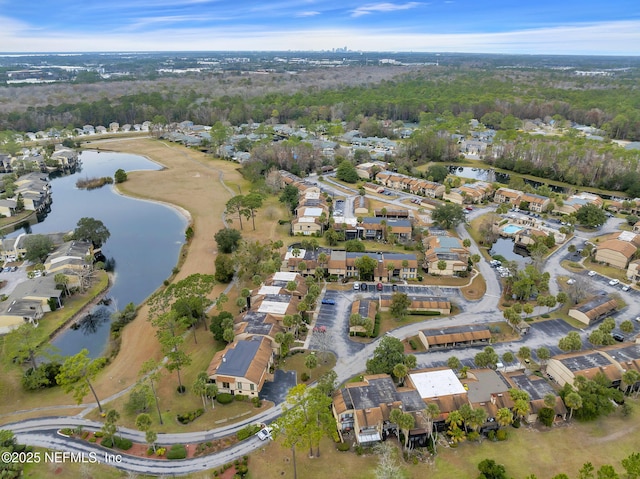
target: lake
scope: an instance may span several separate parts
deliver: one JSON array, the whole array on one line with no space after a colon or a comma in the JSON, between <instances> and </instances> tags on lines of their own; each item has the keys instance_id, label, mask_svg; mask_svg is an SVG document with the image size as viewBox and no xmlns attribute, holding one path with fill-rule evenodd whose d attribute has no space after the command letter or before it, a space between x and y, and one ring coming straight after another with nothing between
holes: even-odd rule
<instances>
[{"instance_id":1,"label":"lake","mask_svg":"<svg viewBox=\"0 0 640 479\"><path fill-rule=\"evenodd\" d=\"M109 338L110 315L116 308L123 309L130 301L138 305L167 279L177 263L180 250L183 243L187 220L174 209L162 204L130 198L117 194L112 185L88 191L76 188L75 183L80 178L113 176L116 170L121 168L126 171L141 170L160 170L161 166L141 156L117 153L87 151L81 153L82 167L73 174L51 179L52 204L50 212L42 222L31 226L31 233L71 232L81 217L92 217L103 222L110 233L110 237L102 249L105 256L115 260L114 282L107 295L112 301L110 305L97 305L82 321L79 328L65 330L51 342L64 355L72 355L84 348L88 349L92 358L102 355ZM23 231L17 231L10 236L15 236Z\"/></svg>"},{"instance_id":2,"label":"lake","mask_svg":"<svg viewBox=\"0 0 640 479\"><path fill-rule=\"evenodd\" d=\"M502 255L506 260L515 261L518 265L519 269L523 269L526 265L531 263L531 258L526 255L526 250L519 248L515 248L515 241L511 238L501 238L496 241L490 250L490 255Z\"/></svg>"}]
</instances>

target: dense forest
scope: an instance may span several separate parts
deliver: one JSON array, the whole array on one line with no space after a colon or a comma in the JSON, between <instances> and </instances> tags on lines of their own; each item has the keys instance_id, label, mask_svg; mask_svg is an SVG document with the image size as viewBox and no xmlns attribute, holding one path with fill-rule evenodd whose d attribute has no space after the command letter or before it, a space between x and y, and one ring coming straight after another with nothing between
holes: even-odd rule
<instances>
[{"instance_id":1,"label":"dense forest","mask_svg":"<svg viewBox=\"0 0 640 479\"><path fill-rule=\"evenodd\" d=\"M348 67L337 69L316 69L297 73L253 75L232 72L180 78L162 78L155 81L121 81L113 83L44 85L0 88L0 96L6 98L0 105L0 130L37 131L53 127L66 128L108 124L114 121L132 124L148 120L163 124L187 120L206 125L239 125L252 122L285 123L328 131L337 126L336 133L358 127L363 136L394 137L397 127L407 122L421 125L410 138L402 141L399 153L392 159L402 171L419 175L415 167L431 161L453 162L460 154L451 133L469 134L470 120L475 118L499 132L484 161L499 168L584 186L623 191L632 196L640 196L640 153L636 150L625 150L611 143L609 139L640 140L640 91L637 68L621 70L610 76L579 76L567 71L539 68L491 68L466 66ZM292 138L280 143L262 142L248 147L252 152L252 160L244 169L259 177L275 166L299 173L311 171L327 163L327 159L304 142ZM563 136L535 136L519 131L525 121L534 119L565 126ZM604 141L589 140L566 128L571 122L592 126L603 132ZM337 151L338 158L348 156L346 151Z\"/></svg>"},{"instance_id":2,"label":"dense forest","mask_svg":"<svg viewBox=\"0 0 640 479\"><path fill-rule=\"evenodd\" d=\"M0 115L0 130L37 131L53 126L105 125L111 122L137 123L159 117L171 122L189 119L197 123L210 124L220 120L235 125L250 122L261 122L274 117L278 121L308 125L318 121L354 120L360 116L417 123L424 114L467 116L479 119L492 112L521 119L557 117L603 129L610 138L640 140L640 91L637 74L632 70L617 77L578 77L567 72L545 70L424 67L402 74L397 70L375 67L359 67L336 70L315 70L299 75L275 74L262 77L225 75L206 79L173 79L154 82L120 82L109 84L108 91L101 91L105 84L81 85L63 85L14 88L10 95L6 87L1 95L14 100L4 102ZM41 105L45 97L50 104ZM32 100L20 94L24 91Z\"/></svg>"}]
</instances>

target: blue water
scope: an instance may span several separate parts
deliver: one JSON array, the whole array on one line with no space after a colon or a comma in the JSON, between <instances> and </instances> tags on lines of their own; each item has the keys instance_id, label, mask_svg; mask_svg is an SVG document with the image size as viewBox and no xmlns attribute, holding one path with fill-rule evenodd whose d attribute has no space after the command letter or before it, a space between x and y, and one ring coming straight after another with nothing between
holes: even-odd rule
<instances>
[{"instance_id":1,"label":"blue water","mask_svg":"<svg viewBox=\"0 0 640 479\"><path fill-rule=\"evenodd\" d=\"M516 225L508 225L504 227L503 230L506 234L514 234L522 230L523 228Z\"/></svg>"},{"instance_id":2,"label":"blue water","mask_svg":"<svg viewBox=\"0 0 640 479\"><path fill-rule=\"evenodd\" d=\"M102 221L110 232L110 237L102 249L105 257L116 259L115 280L107 295L114 300L110 306L96 306L77 330L68 329L57 336L52 343L64 355L74 355L83 348L88 349L92 358L102 355L109 338L110 313L115 307L122 309L130 302L138 304L162 284L177 263L180 249L184 241L184 232L187 225L186 219L175 210L165 205L134 199L117 194L112 185L88 191L76 188L75 184L78 178L112 176L119 167L126 171L139 170L159 170L160 166L140 156L118 153L86 151L81 154L82 169L74 174L53 179L51 183L53 201L51 211L43 221L31 227L33 233L71 232L81 217L91 217ZM11 234L18 235L21 231Z\"/></svg>"}]
</instances>

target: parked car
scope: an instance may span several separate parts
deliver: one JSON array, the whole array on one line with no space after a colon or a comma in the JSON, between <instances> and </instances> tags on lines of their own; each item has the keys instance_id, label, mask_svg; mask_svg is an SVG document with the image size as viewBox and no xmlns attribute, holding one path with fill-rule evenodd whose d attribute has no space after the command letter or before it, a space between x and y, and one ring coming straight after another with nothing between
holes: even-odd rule
<instances>
[{"instance_id":1,"label":"parked car","mask_svg":"<svg viewBox=\"0 0 640 479\"><path fill-rule=\"evenodd\" d=\"M623 342L625 338L624 337L622 334L618 333L613 333L612 336L615 341L619 342Z\"/></svg>"},{"instance_id":2,"label":"parked car","mask_svg":"<svg viewBox=\"0 0 640 479\"><path fill-rule=\"evenodd\" d=\"M571 278L567 280L567 284L570 285L571 285L575 284L575 280L572 278Z\"/></svg>"},{"instance_id":3,"label":"parked car","mask_svg":"<svg viewBox=\"0 0 640 479\"><path fill-rule=\"evenodd\" d=\"M594 271L592 270L588 272L588 276L592 277L596 275L597 273Z\"/></svg>"},{"instance_id":4,"label":"parked car","mask_svg":"<svg viewBox=\"0 0 640 479\"><path fill-rule=\"evenodd\" d=\"M336 303L336 301L334 299L326 298L322 300L321 303L327 305L335 305Z\"/></svg>"},{"instance_id":5,"label":"parked car","mask_svg":"<svg viewBox=\"0 0 640 479\"><path fill-rule=\"evenodd\" d=\"M382 283L378 283L376 287L378 291L383 291L383 285Z\"/></svg>"},{"instance_id":6,"label":"parked car","mask_svg":"<svg viewBox=\"0 0 640 479\"><path fill-rule=\"evenodd\" d=\"M256 435L260 440L264 441L268 439L273 439L272 437L272 433L273 429L271 427L267 426L258 431Z\"/></svg>"},{"instance_id":7,"label":"parked car","mask_svg":"<svg viewBox=\"0 0 640 479\"><path fill-rule=\"evenodd\" d=\"M625 292L630 290L630 286L629 285L625 285L622 287L622 291L626 291Z\"/></svg>"},{"instance_id":8,"label":"parked car","mask_svg":"<svg viewBox=\"0 0 640 479\"><path fill-rule=\"evenodd\" d=\"M356 282L353 285L353 290L360 290L360 283Z\"/></svg>"},{"instance_id":9,"label":"parked car","mask_svg":"<svg viewBox=\"0 0 640 479\"><path fill-rule=\"evenodd\" d=\"M368 287L366 283L361 283L360 288L360 290L365 291L369 288Z\"/></svg>"},{"instance_id":10,"label":"parked car","mask_svg":"<svg viewBox=\"0 0 640 479\"><path fill-rule=\"evenodd\" d=\"M12 272L14 272L18 270L18 267L17 266L13 266L11 269Z\"/></svg>"},{"instance_id":11,"label":"parked car","mask_svg":"<svg viewBox=\"0 0 640 479\"><path fill-rule=\"evenodd\" d=\"M609 285L614 286L618 285L620 281L617 279L613 279L609 281Z\"/></svg>"}]
</instances>

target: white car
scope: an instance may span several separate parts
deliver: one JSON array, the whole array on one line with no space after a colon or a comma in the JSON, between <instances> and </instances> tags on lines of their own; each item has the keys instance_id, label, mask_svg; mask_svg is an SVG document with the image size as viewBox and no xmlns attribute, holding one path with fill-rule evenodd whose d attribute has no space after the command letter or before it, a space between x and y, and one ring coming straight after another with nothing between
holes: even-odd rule
<instances>
[{"instance_id":1,"label":"white car","mask_svg":"<svg viewBox=\"0 0 640 479\"><path fill-rule=\"evenodd\" d=\"M257 437L262 441L264 441L268 439L273 439L271 434L272 432L272 428L267 426L267 427L262 428L261 430L256 433Z\"/></svg>"},{"instance_id":2,"label":"white car","mask_svg":"<svg viewBox=\"0 0 640 479\"><path fill-rule=\"evenodd\" d=\"M591 277L596 275L597 274L596 272L592 270L593 271L589 271L588 274L588 276L592 276Z\"/></svg>"},{"instance_id":3,"label":"white car","mask_svg":"<svg viewBox=\"0 0 640 479\"><path fill-rule=\"evenodd\" d=\"M622 291L626 291L625 292L630 290L630 286L629 285L625 285L622 287Z\"/></svg>"},{"instance_id":4,"label":"white car","mask_svg":"<svg viewBox=\"0 0 640 479\"><path fill-rule=\"evenodd\" d=\"M609 281L609 285L614 286L618 285L620 281L617 279L613 279Z\"/></svg>"},{"instance_id":5,"label":"white car","mask_svg":"<svg viewBox=\"0 0 640 479\"><path fill-rule=\"evenodd\" d=\"M568 286L569 285L571 285L575 284L575 280L573 278L569 278L567 281Z\"/></svg>"}]
</instances>

